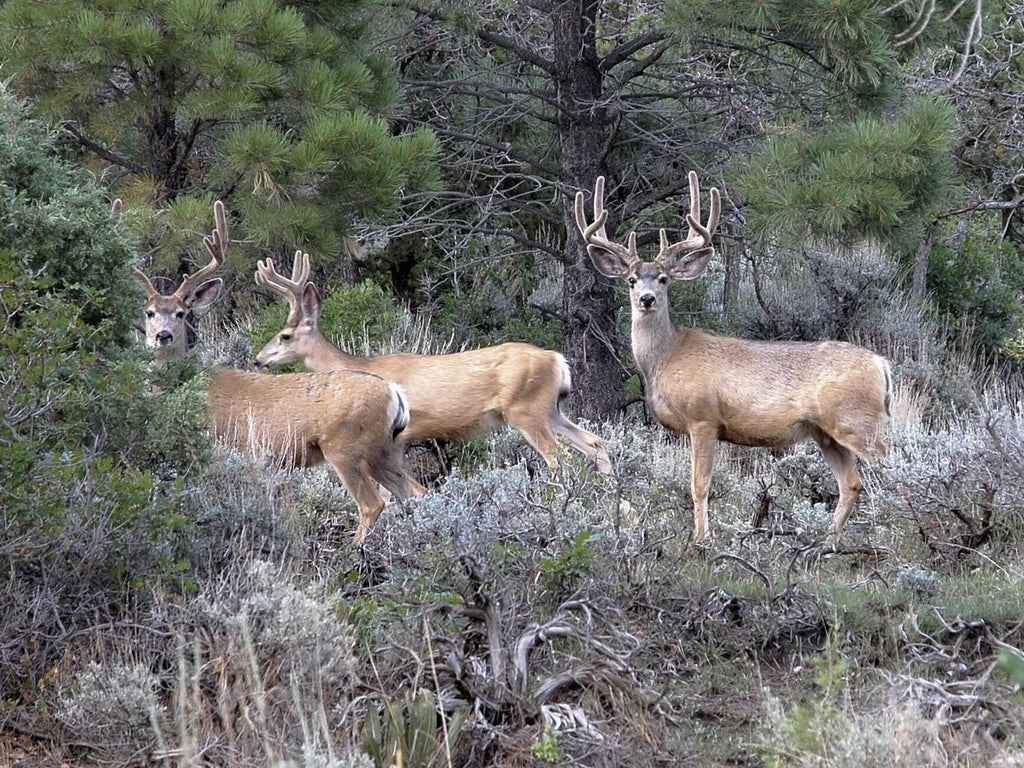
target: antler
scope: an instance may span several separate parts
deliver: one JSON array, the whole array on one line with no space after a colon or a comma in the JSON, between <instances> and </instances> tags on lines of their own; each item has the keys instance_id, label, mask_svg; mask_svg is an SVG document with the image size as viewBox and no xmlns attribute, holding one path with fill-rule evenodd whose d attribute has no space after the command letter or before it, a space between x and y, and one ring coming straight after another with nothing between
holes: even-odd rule
<instances>
[{"instance_id":1,"label":"antler","mask_svg":"<svg viewBox=\"0 0 1024 768\"><path fill-rule=\"evenodd\" d=\"M173 295L179 299L186 300L199 285L222 265L226 252L228 236L223 204L219 200L214 203L215 228L211 235L204 236L203 243L212 258L208 264L192 275L187 275Z\"/></svg>"},{"instance_id":2,"label":"antler","mask_svg":"<svg viewBox=\"0 0 1024 768\"><path fill-rule=\"evenodd\" d=\"M629 232L627 247L608 240L605 230L608 214L603 202L605 177L600 175L596 180L595 185L593 208L594 222L587 225L584 211L583 192L579 190L576 195L574 208L577 225L586 243L600 247L615 254L627 264L632 264L639 261L636 249L636 241L635 232Z\"/></svg>"},{"instance_id":3,"label":"antler","mask_svg":"<svg viewBox=\"0 0 1024 768\"><path fill-rule=\"evenodd\" d=\"M294 255L291 279L287 278L277 272L272 259L268 258L264 261L258 261L255 279L258 285L284 296L288 301L293 315L301 314L301 296L309 279L310 269L310 258L308 253L297 250Z\"/></svg>"},{"instance_id":4,"label":"antler","mask_svg":"<svg viewBox=\"0 0 1024 768\"><path fill-rule=\"evenodd\" d=\"M133 265L131 269L133 276L139 281L147 295L147 300L153 297L160 295L153 285L148 276L137 267ZM119 220L123 210L123 202L121 198L116 198L112 201L110 214L111 220Z\"/></svg>"},{"instance_id":5,"label":"antler","mask_svg":"<svg viewBox=\"0 0 1024 768\"><path fill-rule=\"evenodd\" d=\"M713 187L709 190L711 202L707 226L701 224L701 208L699 194L699 186L697 174L691 170L688 175L690 191L691 211L686 217L689 225L689 232L686 239L669 245L665 228L660 230L660 251L654 262L662 262L682 251L686 251L706 247L710 244L713 233L717 227L720 215L720 195L717 187Z\"/></svg>"}]
</instances>

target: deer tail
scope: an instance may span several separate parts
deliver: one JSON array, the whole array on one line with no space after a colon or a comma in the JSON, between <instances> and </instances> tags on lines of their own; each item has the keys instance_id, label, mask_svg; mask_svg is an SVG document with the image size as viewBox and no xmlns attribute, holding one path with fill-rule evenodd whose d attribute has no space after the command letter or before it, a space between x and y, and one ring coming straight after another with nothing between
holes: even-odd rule
<instances>
[{"instance_id":1,"label":"deer tail","mask_svg":"<svg viewBox=\"0 0 1024 768\"><path fill-rule=\"evenodd\" d=\"M884 358L879 357L878 362L883 377L884 393L883 399L886 416L891 415L891 405L893 394L893 382L890 362Z\"/></svg>"},{"instance_id":2,"label":"deer tail","mask_svg":"<svg viewBox=\"0 0 1024 768\"><path fill-rule=\"evenodd\" d=\"M559 373L559 383L558 398L559 402L568 396L572 390L572 381L571 372L567 362L562 354L556 353L557 362Z\"/></svg>"},{"instance_id":3,"label":"deer tail","mask_svg":"<svg viewBox=\"0 0 1024 768\"><path fill-rule=\"evenodd\" d=\"M393 396L392 439L394 439L408 426L410 418L409 410L407 400L404 392L400 386L392 382L388 382Z\"/></svg>"}]
</instances>

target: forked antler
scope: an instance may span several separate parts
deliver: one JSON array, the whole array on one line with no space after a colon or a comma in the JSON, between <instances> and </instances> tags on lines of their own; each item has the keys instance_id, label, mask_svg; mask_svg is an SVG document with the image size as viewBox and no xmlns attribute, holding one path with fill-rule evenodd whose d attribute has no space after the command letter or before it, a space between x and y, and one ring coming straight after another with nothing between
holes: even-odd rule
<instances>
[{"instance_id":1,"label":"forked antler","mask_svg":"<svg viewBox=\"0 0 1024 768\"><path fill-rule=\"evenodd\" d=\"M211 257L211 262L193 274L186 276L174 295L184 300L193 292L195 288L199 285L222 265L226 254L228 236L223 204L219 200L214 203L215 227L211 235L204 236L203 243Z\"/></svg>"},{"instance_id":2,"label":"forked antler","mask_svg":"<svg viewBox=\"0 0 1024 768\"><path fill-rule=\"evenodd\" d=\"M702 225L698 178L696 172L690 171L688 175L690 191L691 209L686 218L689 226L689 232L686 239L670 244L665 229L660 229L660 249L654 263L662 263L681 252L707 247L718 224L720 213L720 195L716 186L710 189L711 202L708 223ZM574 207L577 225L586 243L601 248L618 256L628 268L640 261L636 248L636 233L630 231L626 246L608 240L605 229L608 215L603 202L605 178L601 175L596 179L594 195L594 221L587 225L584 211L583 192L577 192Z\"/></svg>"},{"instance_id":3,"label":"forked antler","mask_svg":"<svg viewBox=\"0 0 1024 768\"><path fill-rule=\"evenodd\" d=\"M608 214L604 206L604 192L605 176L599 176L595 183L593 210L594 221L587 225L584 209L583 192L579 190L576 195L574 208L577 225L586 243L595 245L614 253L629 266L640 261L636 251L636 241L635 232L630 232L627 246L623 246L608 239L605 230Z\"/></svg>"},{"instance_id":4,"label":"forked antler","mask_svg":"<svg viewBox=\"0 0 1024 768\"><path fill-rule=\"evenodd\" d=\"M210 262L193 274L185 276L182 282L170 297L186 302L198 286L222 266L226 253L228 238L226 219L222 202L218 200L214 204L215 228L211 234L203 237L203 243L212 258ZM153 285L148 276L137 267L133 266L132 271L150 298L162 295ZM121 199L116 199L112 207L112 216L121 212Z\"/></svg>"},{"instance_id":5,"label":"forked antler","mask_svg":"<svg viewBox=\"0 0 1024 768\"><path fill-rule=\"evenodd\" d=\"M660 251L654 262L661 263L681 252L705 247L710 245L713 233L717 227L720 215L720 195L717 187L712 187L709 191L711 202L708 221L706 226L701 223L701 207L699 193L699 186L697 174L691 170L688 175L690 193L691 211L686 217L689 227L688 238L669 245L665 228L660 230Z\"/></svg>"},{"instance_id":6,"label":"forked antler","mask_svg":"<svg viewBox=\"0 0 1024 768\"><path fill-rule=\"evenodd\" d=\"M288 322L297 321L301 311L301 298L304 290L309 280L310 270L310 258L308 253L297 250L294 255L291 279L287 278L277 272L272 259L268 258L264 261L258 261L255 277L257 284L283 296L288 300L292 315Z\"/></svg>"}]
</instances>

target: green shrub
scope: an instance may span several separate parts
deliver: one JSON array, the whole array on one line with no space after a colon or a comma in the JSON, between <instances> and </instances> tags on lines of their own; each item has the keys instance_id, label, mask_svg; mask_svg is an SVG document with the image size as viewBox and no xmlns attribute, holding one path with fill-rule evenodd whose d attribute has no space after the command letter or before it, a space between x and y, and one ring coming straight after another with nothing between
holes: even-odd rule
<instances>
[{"instance_id":1,"label":"green shrub","mask_svg":"<svg viewBox=\"0 0 1024 768\"><path fill-rule=\"evenodd\" d=\"M978 219L963 231L946 238L937 237L929 267L927 285L930 297L942 315L955 324L970 320L972 340L989 356L1013 354L1015 339L1019 339L1024 322L1024 307L1019 300L1024 288L1024 256L1012 241L1000 238L995 221Z\"/></svg>"},{"instance_id":2,"label":"green shrub","mask_svg":"<svg viewBox=\"0 0 1024 768\"><path fill-rule=\"evenodd\" d=\"M0 647L0 690L29 701L40 693L36 685L73 654L84 627L117 620L128 604L158 591L182 589L187 561L183 544L188 523L175 510L181 486L160 487L154 482L146 452L155 401L147 395L144 361L133 328L141 313L142 295L129 270L134 255L111 221L110 206L90 175L72 168L57 148L58 133L30 116L27 108L0 86L0 204L5 212L0 234L0 485L0 592L0 617L8 642ZM181 425L156 422L156 428L174 429L176 441L183 439Z\"/></svg>"}]
</instances>

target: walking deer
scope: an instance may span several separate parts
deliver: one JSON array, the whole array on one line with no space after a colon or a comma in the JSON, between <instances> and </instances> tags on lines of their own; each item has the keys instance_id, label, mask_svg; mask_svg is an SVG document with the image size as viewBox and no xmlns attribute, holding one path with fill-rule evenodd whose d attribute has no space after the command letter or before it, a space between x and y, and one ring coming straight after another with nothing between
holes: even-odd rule
<instances>
[{"instance_id":1,"label":"walking deer","mask_svg":"<svg viewBox=\"0 0 1024 768\"><path fill-rule=\"evenodd\" d=\"M626 246L608 240L605 229L608 215L604 205L604 178L599 176L595 185L592 222L586 222L583 191L576 194L575 217L593 263L600 274L628 282L632 321L632 350L644 383L648 406L660 423L673 431L688 435L691 443L691 491L694 508L693 542L699 542L708 535L708 492L718 440L740 445L779 448L809 439L816 442L839 485L839 498L833 516L833 536L838 537L863 489L855 457L874 462L889 452L880 434L882 417L889 412L892 383L888 361L864 348L841 342L760 342L727 337L699 329L674 327L670 315L668 287L671 280L690 280L701 276L714 252L711 240L721 212L718 189L711 188L708 224L702 224L697 175L689 172L691 210L686 219L690 228L687 238L670 245L664 229L660 230L660 250L654 261L644 261L637 256L635 232L630 232Z\"/></svg>"},{"instance_id":2,"label":"walking deer","mask_svg":"<svg viewBox=\"0 0 1024 768\"><path fill-rule=\"evenodd\" d=\"M154 351L154 364L159 366L184 355L188 350L188 319L191 312L208 308L218 297L222 286L221 278L208 279L223 263L227 241L226 221L222 202L217 200L214 204L215 226L212 234L203 238L203 243L211 257L211 261L192 275L187 275L173 293L165 295L155 289L150 279L138 267L133 267L133 273L147 294L145 309L146 344ZM120 200L113 205L114 213L120 212Z\"/></svg>"},{"instance_id":3,"label":"walking deer","mask_svg":"<svg viewBox=\"0 0 1024 768\"><path fill-rule=\"evenodd\" d=\"M269 452L279 467L304 468L328 461L355 501L361 518L354 535L354 544L362 544L385 506L376 483L403 500L415 484L404 472L394 440L410 422L407 402L399 387L377 376L355 371L270 375L223 368L215 371L205 394L214 435L239 450L261 456ZM147 343L156 350L157 365L171 361L187 352L186 319L189 310L214 301L221 287L221 278L206 279L222 265L229 237L222 203L214 204L216 229L202 241L213 260L194 274L185 278L173 294L163 295L156 291L148 277L136 267L132 270L147 292L146 313ZM120 211L119 201L114 204L113 213Z\"/></svg>"},{"instance_id":4,"label":"walking deer","mask_svg":"<svg viewBox=\"0 0 1024 768\"><path fill-rule=\"evenodd\" d=\"M613 469L603 440L567 419L559 410L559 401L571 391L570 371L562 354L523 343L507 343L480 349L441 355L401 353L370 357L352 356L329 341L318 328L322 302L314 284L309 281L310 268L309 255L297 250L294 258L291 278L278 274L271 259L257 263L256 283L288 299L291 311L284 327L257 355L258 366L275 366L297 361L314 371L344 368L368 371L401 385L409 401L411 423L398 440L401 444L427 439L459 440L483 433L507 424L520 432L554 472L556 468L557 435L564 436L574 448L592 460L600 473L610 475Z\"/></svg>"}]
</instances>

